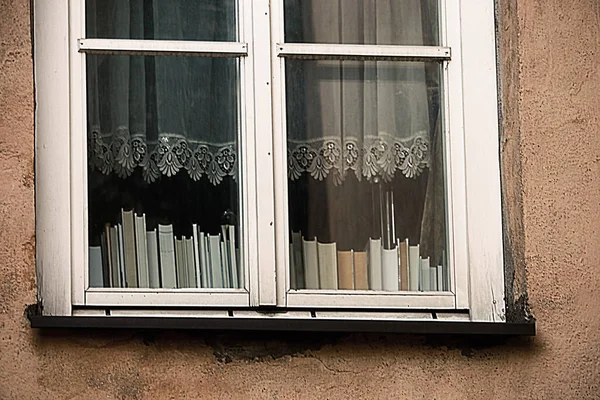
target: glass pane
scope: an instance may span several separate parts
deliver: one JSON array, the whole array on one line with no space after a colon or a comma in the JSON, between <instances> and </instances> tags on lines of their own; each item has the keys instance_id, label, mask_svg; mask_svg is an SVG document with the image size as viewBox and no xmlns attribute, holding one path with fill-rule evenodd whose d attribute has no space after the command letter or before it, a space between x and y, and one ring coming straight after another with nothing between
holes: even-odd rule
<instances>
[{"instance_id":1,"label":"glass pane","mask_svg":"<svg viewBox=\"0 0 600 400\"><path fill-rule=\"evenodd\" d=\"M324 43L347 44L391 45L439 45L438 0L285 0L285 41L289 43Z\"/></svg>"},{"instance_id":2,"label":"glass pane","mask_svg":"<svg viewBox=\"0 0 600 400\"><path fill-rule=\"evenodd\" d=\"M440 115L440 63L309 60L286 60L287 126L291 285L293 289L318 289L435 291L448 290L449 273L445 255L446 243L446 223L442 139Z\"/></svg>"},{"instance_id":3,"label":"glass pane","mask_svg":"<svg viewBox=\"0 0 600 400\"><path fill-rule=\"evenodd\" d=\"M240 216L238 154L238 59L228 58L104 55L87 55L88 184L90 263L90 286L172 288L240 288L244 286L244 275L240 257L241 245L240 226L236 217Z\"/></svg>"},{"instance_id":4,"label":"glass pane","mask_svg":"<svg viewBox=\"0 0 600 400\"><path fill-rule=\"evenodd\" d=\"M236 0L86 0L86 37L91 38L137 39L214 41L236 41L237 26L236 21Z\"/></svg>"}]
</instances>

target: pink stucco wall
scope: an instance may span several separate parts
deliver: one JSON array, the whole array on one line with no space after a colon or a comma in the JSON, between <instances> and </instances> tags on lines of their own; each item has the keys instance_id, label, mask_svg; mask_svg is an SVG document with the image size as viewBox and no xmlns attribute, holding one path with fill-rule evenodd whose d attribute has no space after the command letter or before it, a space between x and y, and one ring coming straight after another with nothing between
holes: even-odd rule
<instances>
[{"instance_id":1,"label":"pink stucco wall","mask_svg":"<svg viewBox=\"0 0 600 400\"><path fill-rule=\"evenodd\" d=\"M318 339L313 345L287 340L181 333L143 334L131 332L101 331L78 332L64 331L42 334L31 329L23 313L26 305L34 303L36 290L34 261L33 88L29 0L0 0L0 399L126 398L328 398L511 399L515 398L548 399L600 398L600 264L600 67L600 3L596 0L500 0L500 41L503 96L503 176L509 249L516 271L515 289L518 295L527 286L531 308L538 321L538 335L532 339L515 339L483 346L451 339L432 341L419 337L353 336Z\"/></svg>"}]
</instances>

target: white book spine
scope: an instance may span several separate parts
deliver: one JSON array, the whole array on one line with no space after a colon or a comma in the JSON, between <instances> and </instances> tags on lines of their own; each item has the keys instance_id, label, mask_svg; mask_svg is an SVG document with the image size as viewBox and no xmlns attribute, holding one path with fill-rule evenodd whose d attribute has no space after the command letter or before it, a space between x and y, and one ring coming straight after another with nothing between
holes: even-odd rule
<instances>
[{"instance_id":1,"label":"white book spine","mask_svg":"<svg viewBox=\"0 0 600 400\"><path fill-rule=\"evenodd\" d=\"M370 239L369 244L369 263L368 267L369 277L369 290L383 290L382 279L382 262L381 258L382 252L381 243L381 239Z\"/></svg>"},{"instance_id":2,"label":"white book spine","mask_svg":"<svg viewBox=\"0 0 600 400\"><path fill-rule=\"evenodd\" d=\"M333 243L317 243L317 247L319 268L319 273L320 289L338 290L337 258L337 247L335 242Z\"/></svg>"},{"instance_id":3,"label":"white book spine","mask_svg":"<svg viewBox=\"0 0 600 400\"><path fill-rule=\"evenodd\" d=\"M184 251L186 259L187 283L189 288L196 288L197 286L195 261L194 250L194 245L192 237L184 239L184 245L185 251Z\"/></svg>"},{"instance_id":4,"label":"white book spine","mask_svg":"<svg viewBox=\"0 0 600 400\"><path fill-rule=\"evenodd\" d=\"M420 282L420 259L419 252L420 254L419 244L413 246L409 246L409 291L418 291Z\"/></svg>"},{"instance_id":5,"label":"white book spine","mask_svg":"<svg viewBox=\"0 0 600 400\"><path fill-rule=\"evenodd\" d=\"M138 278L136 254L135 231L135 220L133 211L125 211L121 208L122 228L122 234L123 252L124 256L123 261L123 265L125 273L125 278L126 286L130 288L138 288Z\"/></svg>"},{"instance_id":6,"label":"white book spine","mask_svg":"<svg viewBox=\"0 0 600 400\"><path fill-rule=\"evenodd\" d=\"M146 224L145 213L140 216L135 216L135 243L137 263L138 281L138 286L142 288L149 288L149 276L147 252L147 245Z\"/></svg>"},{"instance_id":7,"label":"white book spine","mask_svg":"<svg viewBox=\"0 0 600 400\"><path fill-rule=\"evenodd\" d=\"M397 247L393 249L382 249L382 286L384 291L399 291L399 262L398 249Z\"/></svg>"},{"instance_id":8,"label":"white book spine","mask_svg":"<svg viewBox=\"0 0 600 400\"><path fill-rule=\"evenodd\" d=\"M420 259L420 263L421 267L420 269L421 273L421 291L431 291L431 273L430 262L429 258L424 258L426 259Z\"/></svg>"},{"instance_id":9,"label":"white book spine","mask_svg":"<svg viewBox=\"0 0 600 400\"><path fill-rule=\"evenodd\" d=\"M198 288L203 288L201 274L200 250L199 234L197 224L192 225L193 234L192 239L193 237L193 242L194 264L195 268L196 286Z\"/></svg>"},{"instance_id":10,"label":"white book spine","mask_svg":"<svg viewBox=\"0 0 600 400\"><path fill-rule=\"evenodd\" d=\"M303 239L303 248L304 264L306 283L306 289L319 289L320 285L319 278L319 268L317 250L317 243L316 239L308 241Z\"/></svg>"},{"instance_id":11,"label":"white book spine","mask_svg":"<svg viewBox=\"0 0 600 400\"><path fill-rule=\"evenodd\" d=\"M437 290L440 291L445 291L444 282L443 269L441 265L439 265L435 267L437 272Z\"/></svg>"},{"instance_id":12,"label":"white book spine","mask_svg":"<svg viewBox=\"0 0 600 400\"><path fill-rule=\"evenodd\" d=\"M242 288L243 286L241 282L239 268L238 270L237 254L235 246L235 226L231 225L227 225L227 240L228 256L230 261L230 265L232 274L232 280L233 288Z\"/></svg>"},{"instance_id":13,"label":"white book spine","mask_svg":"<svg viewBox=\"0 0 600 400\"><path fill-rule=\"evenodd\" d=\"M121 224L118 224L117 227L118 240L119 258L119 269L120 283L120 287L127 287L126 283L125 260L123 230Z\"/></svg>"},{"instance_id":14,"label":"white book spine","mask_svg":"<svg viewBox=\"0 0 600 400\"><path fill-rule=\"evenodd\" d=\"M208 254L210 261L211 278L212 288L224 288L224 284L222 272L220 249L220 235L207 235L208 245Z\"/></svg>"},{"instance_id":15,"label":"white book spine","mask_svg":"<svg viewBox=\"0 0 600 400\"><path fill-rule=\"evenodd\" d=\"M175 252L176 268L177 288L188 288L187 275L187 266L186 268L187 260L185 254L185 249L183 245L183 239L179 239L175 238Z\"/></svg>"},{"instance_id":16,"label":"white book spine","mask_svg":"<svg viewBox=\"0 0 600 400\"><path fill-rule=\"evenodd\" d=\"M159 247L162 288L176 288L177 286L176 274L175 253L173 231L172 225L162 225L158 224Z\"/></svg>"},{"instance_id":17,"label":"white book spine","mask_svg":"<svg viewBox=\"0 0 600 400\"><path fill-rule=\"evenodd\" d=\"M200 247L199 249L200 257L201 279L201 288L212 288L212 278L210 272L210 259L208 256L208 251L207 238L203 232L199 232L199 243Z\"/></svg>"},{"instance_id":18,"label":"white book spine","mask_svg":"<svg viewBox=\"0 0 600 400\"><path fill-rule=\"evenodd\" d=\"M102 250L100 246L90 246L88 251L89 261L89 287L104 287L104 281L102 261Z\"/></svg>"},{"instance_id":19,"label":"white book spine","mask_svg":"<svg viewBox=\"0 0 600 400\"><path fill-rule=\"evenodd\" d=\"M149 277L149 288L161 288L160 279L159 260L158 253L157 232L155 228L153 231L146 232L147 242L148 275Z\"/></svg>"}]
</instances>

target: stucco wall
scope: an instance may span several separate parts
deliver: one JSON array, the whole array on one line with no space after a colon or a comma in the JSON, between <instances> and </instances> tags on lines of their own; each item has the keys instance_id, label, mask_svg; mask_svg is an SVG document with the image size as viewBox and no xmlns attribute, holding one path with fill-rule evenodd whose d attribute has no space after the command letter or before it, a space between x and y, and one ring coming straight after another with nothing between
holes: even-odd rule
<instances>
[{"instance_id":1,"label":"stucco wall","mask_svg":"<svg viewBox=\"0 0 600 400\"><path fill-rule=\"evenodd\" d=\"M531 309L538 321L538 336L533 339L514 339L494 343L406 336L361 335L296 337L216 335L193 333L145 333L104 331L44 333L31 330L23 314L26 305L35 302L33 147L33 89L29 0L0 0L0 399L73 398L335 398L510 399L514 398L565 399L600 398L600 296L596 293L600 284L600 141L597 137L600 127L600 3L596 0L500 0L499 25L503 92L503 185L509 261L514 269L515 296L520 296L527 287Z\"/></svg>"}]
</instances>

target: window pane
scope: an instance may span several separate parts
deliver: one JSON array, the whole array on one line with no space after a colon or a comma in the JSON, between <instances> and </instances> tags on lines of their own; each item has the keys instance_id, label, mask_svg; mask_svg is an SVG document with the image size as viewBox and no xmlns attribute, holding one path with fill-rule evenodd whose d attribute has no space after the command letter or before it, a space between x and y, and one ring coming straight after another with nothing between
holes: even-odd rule
<instances>
[{"instance_id":1,"label":"window pane","mask_svg":"<svg viewBox=\"0 0 600 400\"><path fill-rule=\"evenodd\" d=\"M393 45L439 45L438 0L285 0L285 41L293 43L324 43L347 44Z\"/></svg>"},{"instance_id":2,"label":"window pane","mask_svg":"<svg viewBox=\"0 0 600 400\"><path fill-rule=\"evenodd\" d=\"M442 138L440 115L440 63L405 62L286 60L288 172L289 199L291 287L301 289L397 290L448 290L448 267L446 261L446 225Z\"/></svg>"},{"instance_id":3,"label":"window pane","mask_svg":"<svg viewBox=\"0 0 600 400\"><path fill-rule=\"evenodd\" d=\"M88 187L90 250L90 281L92 286L119 287L186 288L242 288L244 282L240 255L241 245L240 227L237 221L240 214L238 155L238 59L228 58L104 55L87 55Z\"/></svg>"},{"instance_id":4,"label":"window pane","mask_svg":"<svg viewBox=\"0 0 600 400\"><path fill-rule=\"evenodd\" d=\"M216 41L236 41L236 0L86 0L86 34L88 38L141 39L174 40Z\"/></svg>"}]
</instances>

